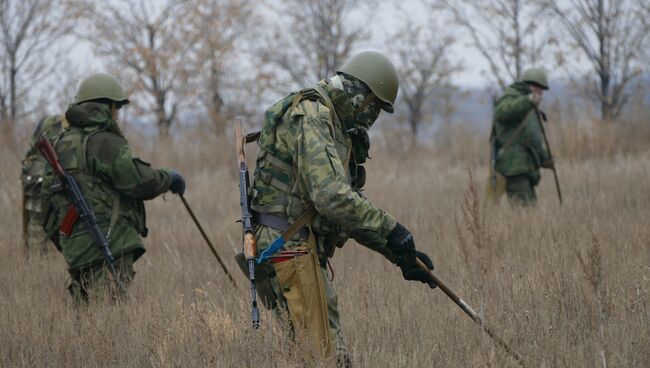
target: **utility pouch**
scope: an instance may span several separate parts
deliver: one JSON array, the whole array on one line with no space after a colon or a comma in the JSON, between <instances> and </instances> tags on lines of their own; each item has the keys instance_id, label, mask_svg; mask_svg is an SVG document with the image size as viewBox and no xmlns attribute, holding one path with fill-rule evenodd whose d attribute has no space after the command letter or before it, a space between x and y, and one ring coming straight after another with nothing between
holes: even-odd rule
<instances>
[{"instance_id":1,"label":"utility pouch","mask_svg":"<svg viewBox=\"0 0 650 368\"><path fill-rule=\"evenodd\" d=\"M330 333L326 299L323 276L320 267L318 257L315 250L311 247L306 254L281 262L273 264L283 295L286 300L290 318L298 340L304 340L308 339L312 342L311 346L318 347L319 351L313 353L326 357L330 356L333 352L333 341Z\"/></svg>"},{"instance_id":2,"label":"utility pouch","mask_svg":"<svg viewBox=\"0 0 650 368\"><path fill-rule=\"evenodd\" d=\"M266 309L269 310L273 309L277 306L278 300L272 284L275 273L273 266L266 262L261 264L256 264L255 268L256 288L258 297ZM244 253L240 251L235 257L236 263L247 278L248 276L248 268Z\"/></svg>"},{"instance_id":3,"label":"utility pouch","mask_svg":"<svg viewBox=\"0 0 650 368\"><path fill-rule=\"evenodd\" d=\"M68 237L72 234L73 228L80 216L79 212L74 205L69 206L67 211L59 228L59 233L64 236Z\"/></svg>"}]
</instances>

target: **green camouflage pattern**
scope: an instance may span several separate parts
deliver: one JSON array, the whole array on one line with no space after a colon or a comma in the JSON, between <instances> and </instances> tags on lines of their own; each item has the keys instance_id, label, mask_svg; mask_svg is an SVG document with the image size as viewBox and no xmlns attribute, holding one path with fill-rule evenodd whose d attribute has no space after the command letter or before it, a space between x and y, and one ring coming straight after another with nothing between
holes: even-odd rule
<instances>
[{"instance_id":1,"label":"green camouflage pattern","mask_svg":"<svg viewBox=\"0 0 650 368\"><path fill-rule=\"evenodd\" d=\"M525 175L517 175L517 176L506 177L506 191L508 199L512 204L527 206L536 204L536 195L534 186L533 186L529 177Z\"/></svg>"},{"instance_id":2,"label":"green camouflage pattern","mask_svg":"<svg viewBox=\"0 0 650 368\"><path fill-rule=\"evenodd\" d=\"M125 297L124 290L118 290L116 286L112 281L113 277L107 267L103 264L99 263L92 266L76 270L71 273L71 278L68 290L76 304L86 303L90 300L98 302L108 299L113 300ZM135 273L133 267L134 258L132 253L127 253L115 259L115 269L122 286L128 290Z\"/></svg>"},{"instance_id":3,"label":"green camouflage pattern","mask_svg":"<svg viewBox=\"0 0 650 368\"><path fill-rule=\"evenodd\" d=\"M37 150L36 145L36 141L44 133L51 141L61 132L63 116L59 115L51 115L43 118L39 123L34 131L32 141L29 148L22 161L21 170L21 181L23 193L23 234L26 247L30 251L34 251L47 252L50 248L49 242L42 227L43 217L41 206L41 190L47 163Z\"/></svg>"},{"instance_id":4,"label":"green camouflage pattern","mask_svg":"<svg viewBox=\"0 0 650 368\"><path fill-rule=\"evenodd\" d=\"M499 173L506 177L518 175L527 175L531 180L533 186L537 185L541 178L540 171L541 164L548 161L550 157L544 143L543 134L540 128L538 118L533 105L527 95L531 93L528 86L522 82L516 82L507 88L503 96L495 103L494 116L498 151L497 149L496 168ZM521 124L525 125L520 129L519 128Z\"/></svg>"},{"instance_id":5,"label":"green camouflage pattern","mask_svg":"<svg viewBox=\"0 0 650 368\"><path fill-rule=\"evenodd\" d=\"M100 103L89 102L78 105L72 105L65 113L70 126L61 136L55 146L61 164L68 173L74 176L86 200L94 212L102 229L107 236L113 255L117 258L127 253L133 253L133 261L137 260L145 251L140 236L146 236L144 200L151 199L167 191L171 183L170 170L153 169L150 164L134 157L127 141L122 134L116 122L112 120L109 107ZM79 220L74 226L72 234L68 237L61 236L59 242L62 252L71 272L103 262L102 253L91 240L84 227L83 221ZM48 209L45 221L45 230L49 236L55 236L62 222L69 204L63 193L52 193L51 186L56 180L50 173L44 181L44 188L48 189L43 198L43 207ZM119 211L115 210L116 222L110 229L111 219L116 203L119 207Z\"/></svg>"},{"instance_id":6,"label":"green camouflage pattern","mask_svg":"<svg viewBox=\"0 0 650 368\"><path fill-rule=\"evenodd\" d=\"M369 143L366 128L357 122L352 98L360 105L369 91L361 84L347 83L349 90L334 87L330 81L320 81L317 88L326 96L311 92L291 109L296 94L291 94L270 107L265 114L265 121L258 144L259 149L252 191L252 208L257 211L270 213L294 221L308 206L314 206L318 213L309 226L315 235L321 261L330 332L333 337L338 362L348 361L344 339L341 329L337 297L325 269L326 257L332 257L336 248L342 246L350 238L367 247L378 252L395 264L397 258L386 246L386 239L389 233L396 225L395 219L388 213L378 208L360 193L362 183L359 174L368 155ZM263 263L258 269L258 293L265 306L279 315L277 306L286 304L281 286L274 273L263 271L270 265ZM257 251L262 251L281 235L281 231L262 225L256 225ZM293 239L285 244L285 249L289 250L304 246L306 241L296 234ZM368 128L373 123L367 118L362 118ZM370 105L365 109L378 108ZM240 267L244 267L240 256Z\"/></svg>"},{"instance_id":7,"label":"green camouflage pattern","mask_svg":"<svg viewBox=\"0 0 650 368\"><path fill-rule=\"evenodd\" d=\"M354 125L352 128L357 127L363 129L369 129L377 119L382 107L379 100L375 99L366 106L363 110L359 111L358 110L361 105L372 92L364 83L357 79L340 73L339 78L340 78L346 95L354 108Z\"/></svg>"},{"instance_id":8,"label":"green camouflage pattern","mask_svg":"<svg viewBox=\"0 0 650 368\"><path fill-rule=\"evenodd\" d=\"M318 213L311 226L321 246L330 250L333 245L342 245L349 236L361 244L383 254L394 262L394 255L385 248L387 234L396 226L395 218L374 205L351 186L350 163L352 151L352 139L343 126L345 112L352 111L352 106L340 106L347 100L341 99L332 99L340 119L336 119L325 103L308 99L301 101L291 112L285 109L292 99L291 95L267 109L265 122L259 142L260 150L258 154L256 173L253 185L253 210L259 210L278 203L287 195L263 179L265 172L273 169L266 158L267 149L294 168L293 177L286 177L286 184L292 188L292 203L286 212L275 212L281 216L294 218L312 204ZM280 234L272 230L269 236L258 237L258 247L262 250ZM336 89L323 80L319 85L329 96ZM289 249L300 244L288 243L285 248ZM267 140L271 140L275 143L270 148Z\"/></svg>"}]
</instances>

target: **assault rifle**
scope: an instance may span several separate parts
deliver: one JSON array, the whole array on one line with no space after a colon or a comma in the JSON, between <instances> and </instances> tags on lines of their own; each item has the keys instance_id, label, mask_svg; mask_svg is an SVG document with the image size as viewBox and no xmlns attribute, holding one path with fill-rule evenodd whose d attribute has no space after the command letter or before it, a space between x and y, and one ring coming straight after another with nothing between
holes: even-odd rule
<instances>
[{"instance_id":1,"label":"assault rifle","mask_svg":"<svg viewBox=\"0 0 650 368\"><path fill-rule=\"evenodd\" d=\"M243 250L247 265L252 307L252 324L255 329L259 328L260 324L260 318L256 295L255 263L256 259L256 241L253 229L252 220L252 213L250 209L250 200L248 194L250 183L249 173L244 150L245 141L242 130L242 123L241 119L236 119L235 124L235 136L238 161L239 184L240 194L240 204L242 212L243 242Z\"/></svg>"},{"instance_id":2,"label":"assault rifle","mask_svg":"<svg viewBox=\"0 0 650 368\"><path fill-rule=\"evenodd\" d=\"M109 247L109 243L99 226L97 219L91 208L85 199L76 181L73 176L65 172L54 149L45 135L37 141L37 148L49 164L60 181L63 189L68 199L72 203L65 218L71 227L77 218L81 218L89 235L94 243L100 250L118 288L122 293L126 294L126 288L119 278L115 266L115 261Z\"/></svg>"}]
</instances>

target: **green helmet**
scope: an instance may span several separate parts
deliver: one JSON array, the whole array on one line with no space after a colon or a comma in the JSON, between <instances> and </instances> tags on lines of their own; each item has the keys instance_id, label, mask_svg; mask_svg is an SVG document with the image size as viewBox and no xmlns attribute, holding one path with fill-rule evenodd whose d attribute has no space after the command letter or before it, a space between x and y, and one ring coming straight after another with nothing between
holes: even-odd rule
<instances>
[{"instance_id":1,"label":"green helmet","mask_svg":"<svg viewBox=\"0 0 650 368\"><path fill-rule=\"evenodd\" d=\"M108 99L122 105L128 104L130 102L120 83L117 79L110 75L102 73L99 73L90 75L83 79L78 88L73 104L79 104L83 102L100 99Z\"/></svg>"},{"instance_id":2,"label":"green helmet","mask_svg":"<svg viewBox=\"0 0 650 368\"><path fill-rule=\"evenodd\" d=\"M544 89L549 89L548 79L546 73L543 69L534 67L528 69L524 72L521 80L524 82L536 84L540 86Z\"/></svg>"},{"instance_id":3,"label":"green helmet","mask_svg":"<svg viewBox=\"0 0 650 368\"><path fill-rule=\"evenodd\" d=\"M353 56L336 71L338 73L344 73L358 79L367 85L374 94L382 101L387 104L382 108L391 114L394 110L394 105L397 95L399 87L399 78L395 67L389 59L380 53L372 51L363 51Z\"/></svg>"}]
</instances>

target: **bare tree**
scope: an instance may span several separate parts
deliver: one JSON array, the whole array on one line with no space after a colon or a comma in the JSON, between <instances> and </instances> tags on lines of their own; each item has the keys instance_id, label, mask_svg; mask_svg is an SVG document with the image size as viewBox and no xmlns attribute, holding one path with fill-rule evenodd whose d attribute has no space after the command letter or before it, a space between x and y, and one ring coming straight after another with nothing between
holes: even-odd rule
<instances>
[{"instance_id":1,"label":"bare tree","mask_svg":"<svg viewBox=\"0 0 650 368\"><path fill-rule=\"evenodd\" d=\"M565 6L566 1L544 0L546 4L560 21L571 42L571 47L585 57L592 68L595 79L589 87L589 94L600 106L601 118L608 121L618 118L629 97L629 93L626 89L632 80L642 73L641 60L643 47L650 29L644 17L648 16L648 11L643 9L643 1L639 0L568 0L569 6Z\"/></svg>"},{"instance_id":2,"label":"bare tree","mask_svg":"<svg viewBox=\"0 0 650 368\"><path fill-rule=\"evenodd\" d=\"M397 59L397 67L400 79L400 99L405 103L407 111L407 120L414 138L416 137L419 128L427 116L432 115L432 99L438 96L442 98L454 88L450 85L453 74L461 70L460 64L453 62L449 57L449 50L456 40L442 29L435 21L431 20L425 25L416 25L411 22L407 21L403 29L398 32L394 37Z\"/></svg>"},{"instance_id":3,"label":"bare tree","mask_svg":"<svg viewBox=\"0 0 650 368\"><path fill-rule=\"evenodd\" d=\"M206 108L209 116L215 127L218 135L224 131L224 123L229 117L225 109L227 102L228 87L241 87L236 73L237 66L232 64L238 63L242 51L240 45L252 26L254 19L254 3L247 0L195 0L189 16L189 23L196 27L198 46L192 55L196 70L200 75L197 88L201 91L199 99Z\"/></svg>"},{"instance_id":4,"label":"bare tree","mask_svg":"<svg viewBox=\"0 0 650 368\"><path fill-rule=\"evenodd\" d=\"M262 40L263 44L256 51L262 63L274 69L266 72L266 76L273 74L273 70L279 70L286 74L288 82L292 87L309 85L334 74L336 69L350 56L350 52L362 41L369 38L368 26L374 15L375 0L281 0L275 9L283 23L274 25L272 30ZM364 21L354 24L355 19L351 15L363 12Z\"/></svg>"},{"instance_id":5,"label":"bare tree","mask_svg":"<svg viewBox=\"0 0 650 368\"><path fill-rule=\"evenodd\" d=\"M71 6L71 2L64 0L0 0L0 61L2 68L0 75L0 124L11 128L15 122L29 113L34 106L30 106L29 93L43 84L46 79L55 71L58 65L62 63L60 57L64 48L59 41L72 31L72 21L78 17L80 8Z\"/></svg>"},{"instance_id":6,"label":"bare tree","mask_svg":"<svg viewBox=\"0 0 650 368\"><path fill-rule=\"evenodd\" d=\"M168 0L153 2L142 0L113 0L96 6L93 17L89 21L89 28L94 31L91 40L98 55L106 58L115 71L136 81L133 87L134 92L141 92L141 98L134 101L137 107L144 113L153 113L161 135L167 136L180 108L197 93L191 82L194 72L192 63L188 61L188 57L197 45L197 33L192 30L186 19L191 4L190 0Z\"/></svg>"},{"instance_id":7,"label":"bare tree","mask_svg":"<svg viewBox=\"0 0 650 368\"><path fill-rule=\"evenodd\" d=\"M489 74L488 78L497 83L503 90L512 80L518 80L527 66L535 65L542 62L544 53L549 45L556 41L541 25L542 8L533 0L431 0L430 4L435 8L442 7L449 10L453 15L456 23L461 26L467 31L472 47L478 51L488 64L488 69L482 72Z\"/></svg>"}]
</instances>

